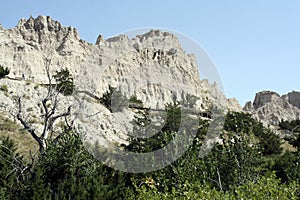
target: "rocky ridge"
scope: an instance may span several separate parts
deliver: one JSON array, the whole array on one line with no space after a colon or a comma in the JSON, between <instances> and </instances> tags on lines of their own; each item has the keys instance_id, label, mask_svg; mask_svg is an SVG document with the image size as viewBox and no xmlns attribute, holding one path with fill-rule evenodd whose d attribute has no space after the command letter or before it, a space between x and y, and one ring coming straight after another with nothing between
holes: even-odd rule
<instances>
[{"instance_id":1,"label":"rocky ridge","mask_svg":"<svg viewBox=\"0 0 300 200\"><path fill-rule=\"evenodd\" d=\"M128 97L134 94L148 106L157 109L163 109L165 103L175 100L181 100L188 94L194 95L198 97L195 107L198 111L205 111L213 104L225 110L241 110L240 106L235 99L227 99L218 89L216 85L210 84L208 80L200 80L195 56L187 53L182 49L178 40L173 34L156 30L132 38L122 35L106 39L99 35L95 45L81 39L77 30L72 27L64 27L57 21L45 16L38 16L37 18L21 19L16 27L9 29L0 28L0 64L10 68L10 73L8 77L0 80L0 86L6 86L6 90L0 91L1 109L9 113L15 109L14 97L23 96L24 109L37 116L40 110L38 103L47 92L45 88L39 85L48 83L45 68L45 62L52 61L49 70L51 74L60 69L67 68L74 76L76 88L81 91L87 91L99 97L105 93L110 85L119 89ZM102 144L117 143L126 143L127 134L130 129L130 123L135 113L129 109L125 109L121 112L112 113L102 105L90 98L82 104L83 95L77 94L70 97L60 96L60 104L59 109L63 110L68 105L72 105L76 109L81 111L81 115L78 119L78 123L84 132L88 132L90 138L98 137ZM41 129L40 122L33 122L37 129Z\"/></svg>"},{"instance_id":2,"label":"rocky ridge","mask_svg":"<svg viewBox=\"0 0 300 200\"><path fill-rule=\"evenodd\" d=\"M243 109L244 111L249 112L255 117L266 124L276 126L281 120L285 120L289 121L293 120L300 119L300 92L294 91L290 92L287 94L281 96L277 93L272 91L263 91L257 93L253 102L250 101L246 103Z\"/></svg>"}]
</instances>

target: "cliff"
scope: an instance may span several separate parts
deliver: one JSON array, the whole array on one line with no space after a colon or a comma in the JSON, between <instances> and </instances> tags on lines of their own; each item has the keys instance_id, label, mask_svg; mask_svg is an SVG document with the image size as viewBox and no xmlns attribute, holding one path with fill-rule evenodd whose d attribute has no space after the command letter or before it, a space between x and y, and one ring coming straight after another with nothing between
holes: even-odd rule
<instances>
[{"instance_id":1,"label":"cliff","mask_svg":"<svg viewBox=\"0 0 300 200\"><path fill-rule=\"evenodd\" d=\"M66 68L73 74L77 91L84 91L100 98L108 89L109 85L120 89L125 96L129 97L134 94L144 102L145 106L155 109L163 109L165 104L174 100L182 101L187 94L194 95L198 98L194 107L197 111L205 111L213 105L225 110L234 110L241 111L241 107L235 99L227 99L225 95L220 92L215 84L210 84L208 80L200 79L197 62L194 55L185 52L175 35L157 30L152 30L147 33L132 38L122 35L106 39L100 34L95 44L89 43L81 39L77 30L72 27L64 27L61 23L46 16L38 16L37 18L21 19L16 27L8 29L0 28L0 65L10 68L10 74L5 78L0 80L0 84L8 89L0 91L0 98L2 102L0 109L6 111L8 117L15 109L15 97L23 96L24 109L35 116L39 115L40 106L38 102L47 94L46 88L41 86L48 83L45 67L47 63L51 62L49 69L50 74L54 74L58 70ZM68 97L60 96L60 103L58 109L63 110L68 104L73 106L73 115L78 118L77 124L81 127L81 131L87 133L88 138L98 138L101 144L116 143L126 143L127 134L131 129L131 121L135 113L130 109L125 109L121 112L112 113L93 98L78 94ZM32 120L37 130L41 129L41 122Z\"/></svg>"}]
</instances>

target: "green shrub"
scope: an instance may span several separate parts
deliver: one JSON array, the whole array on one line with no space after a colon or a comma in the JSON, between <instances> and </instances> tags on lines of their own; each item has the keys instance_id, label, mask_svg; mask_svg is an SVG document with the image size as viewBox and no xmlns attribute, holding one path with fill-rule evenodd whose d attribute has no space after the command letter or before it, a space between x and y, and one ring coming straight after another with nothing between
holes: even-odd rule
<instances>
[{"instance_id":1,"label":"green shrub","mask_svg":"<svg viewBox=\"0 0 300 200\"><path fill-rule=\"evenodd\" d=\"M230 112L226 115L225 119L224 128L226 131L230 131L236 133L244 133L249 135L252 134L259 140L259 146L260 146L262 150L264 155L269 155L280 154L282 151L282 141L280 137L274 133L271 129L264 127L262 123L255 120L250 114L244 113L234 112Z\"/></svg>"},{"instance_id":2,"label":"green shrub","mask_svg":"<svg viewBox=\"0 0 300 200\"><path fill-rule=\"evenodd\" d=\"M64 95L69 96L67 95L72 95L74 91L75 87L74 83L73 78L68 69L66 68L59 71L56 71L56 73L53 77L55 78L56 82L56 87L57 91L63 94Z\"/></svg>"},{"instance_id":3,"label":"green shrub","mask_svg":"<svg viewBox=\"0 0 300 200\"><path fill-rule=\"evenodd\" d=\"M1 196L5 196L8 199L19 199L18 197L22 191L24 184L23 184L22 180L26 180L27 176L26 171L22 171L24 168L24 164L23 157L18 153L17 152L17 144L15 144L13 140L8 137L2 137L1 135L0 142L0 191Z\"/></svg>"},{"instance_id":4,"label":"green shrub","mask_svg":"<svg viewBox=\"0 0 300 200\"><path fill-rule=\"evenodd\" d=\"M87 151L82 143L81 136L73 131L64 130L63 134L58 140L52 141L49 140L47 151L42 155L36 156L33 165L29 165L22 161L22 157L17 152L16 146L13 141L7 138L3 139L0 138L0 199L90 199L129 199L129 195L132 196L132 192L128 190L126 178L124 173L116 171L104 165L100 162L94 159L92 155ZM30 170L22 171L27 165Z\"/></svg>"},{"instance_id":5,"label":"green shrub","mask_svg":"<svg viewBox=\"0 0 300 200\"><path fill-rule=\"evenodd\" d=\"M0 90L6 92L8 92L8 86L6 85L1 85Z\"/></svg>"},{"instance_id":6,"label":"green shrub","mask_svg":"<svg viewBox=\"0 0 300 200\"><path fill-rule=\"evenodd\" d=\"M129 100L129 102L131 105L129 106L136 108L143 108L143 104L142 100L138 99L136 95L132 95Z\"/></svg>"},{"instance_id":7,"label":"green shrub","mask_svg":"<svg viewBox=\"0 0 300 200\"><path fill-rule=\"evenodd\" d=\"M2 78L9 74L10 72L10 70L6 67L5 69L1 64L0 67L0 78Z\"/></svg>"},{"instance_id":8,"label":"green shrub","mask_svg":"<svg viewBox=\"0 0 300 200\"><path fill-rule=\"evenodd\" d=\"M281 121L278 125L281 129L290 130L288 131L296 132L300 133L300 119L295 119L297 120L287 121L281 120Z\"/></svg>"},{"instance_id":9,"label":"green shrub","mask_svg":"<svg viewBox=\"0 0 300 200\"><path fill-rule=\"evenodd\" d=\"M105 93L103 95L100 99L100 103L102 104L112 112L115 112L122 111L123 108L128 107L128 100L121 92L121 91L109 85L109 90Z\"/></svg>"},{"instance_id":10,"label":"green shrub","mask_svg":"<svg viewBox=\"0 0 300 200\"><path fill-rule=\"evenodd\" d=\"M256 183L252 182L249 183L241 186L236 189L235 191L237 194L237 199L278 199L283 200L298 199L297 196L297 184L294 182L290 184L280 184L280 180L278 179L274 173L272 173L272 174L268 176L264 176L259 178Z\"/></svg>"},{"instance_id":11,"label":"green shrub","mask_svg":"<svg viewBox=\"0 0 300 200\"><path fill-rule=\"evenodd\" d=\"M198 99L199 101L199 97L198 97L194 95L192 95L188 93L185 97L182 98L182 102L181 102L183 106L190 108L192 108L196 103Z\"/></svg>"},{"instance_id":12,"label":"green shrub","mask_svg":"<svg viewBox=\"0 0 300 200\"><path fill-rule=\"evenodd\" d=\"M155 200L182 199L203 199L207 200L214 199L230 200L255 199L260 199L265 200L269 199L288 200L294 200L298 199L297 193L298 191L296 183L286 184L280 184L280 180L272 173L271 175L259 177L256 183L252 182L239 186L230 191L224 192L216 190L200 183L189 183L188 181L182 185L181 185L180 189L173 189L169 192L161 192L155 189L147 187L146 184L136 188L138 195L137 193L136 199L147 200Z\"/></svg>"}]
</instances>

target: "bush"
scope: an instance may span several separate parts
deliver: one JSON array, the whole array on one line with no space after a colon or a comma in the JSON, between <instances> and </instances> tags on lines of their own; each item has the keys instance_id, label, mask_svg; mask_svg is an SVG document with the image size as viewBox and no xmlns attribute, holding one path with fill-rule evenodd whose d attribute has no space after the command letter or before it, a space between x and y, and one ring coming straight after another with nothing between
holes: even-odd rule
<instances>
[{"instance_id":1,"label":"bush","mask_svg":"<svg viewBox=\"0 0 300 200\"><path fill-rule=\"evenodd\" d=\"M133 104L130 106L138 108L143 108L143 104L142 100L138 99L136 95L132 95L129 100L129 103Z\"/></svg>"},{"instance_id":2,"label":"bush","mask_svg":"<svg viewBox=\"0 0 300 200\"><path fill-rule=\"evenodd\" d=\"M68 69L66 68L60 71L56 71L56 73L53 77L55 78L56 82L56 87L57 91L63 94L64 95L69 96L67 95L72 95L74 91L75 87L74 83L73 78Z\"/></svg>"},{"instance_id":3,"label":"bush","mask_svg":"<svg viewBox=\"0 0 300 200\"><path fill-rule=\"evenodd\" d=\"M280 137L274 133L271 129L264 127L262 123L257 121L258 120L253 119L251 115L246 113L233 112L229 112L226 116L225 120L224 129L227 131L229 131L237 133L244 133L248 135L254 134L254 135L259 141L259 146L260 146L262 150L264 155L269 155L280 154L282 151L282 147L281 149L282 142Z\"/></svg>"},{"instance_id":4,"label":"bush","mask_svg":"<svg viewBox=\"0 0 300 200\"><path fill-rule=\"evenodd\" d=\"M300 119L295 119L297 120L288 121L280 120L282 121L278 124L281 129L290 130L288 131L296 132L300 133Z\"/></svg>"},{"instance_id":5,"label":"bush","mask_svg":"<svg viewBox=\"0 0 300 200\"><path fill-rule=\"evenodd\" d=\"M9 74L10 72L10 70L6 67L5 69L1 64L0 67L0 78L2 78Z\"/></svg>"},{"instance_id":6,"label":"bush","mask_svg":"<svg viewBox=\"0 0 300 200\"><path fill-rule=\"evenodd\" d=\"M18 153L17 152L17 145L13 140L8 137L1 137L0 140L0 194L3 198L4 195L7 199L19 199L18 197L23 191L25 185L24 185L22 181L26 180L28 174L25 172L27 171L23 171L25 164L24 165L23 157Z\"/></svg>"},{"instance_id":7,"label":"bush","mask_svg":"<svg viewBox=\"0 0 300 200\"><path fill-rule=\"evenodd\" d=\"M280 199L282 200L297 199L297 184L293 182L293 183L286 185L288 184L280 184L280 181L273 172L271 175L267 176L260 177L258 181L255 183L252 182L241 186L236 189L235 191L237 194L237 199Z\"/></svg>"},{"instance_id":8,"label":"bush","mask_svg":"<svg viewBox=\"0 0 300 200\"><path fill-rule=\"evenodd\" d=\"M47 141L48 147L45 152L37 157L32 165L28 165L30 170L23 170L26 165L22 158L17 152L16 146L8 139L0 139L0 199L234 199L299 199L299 188L300 170L299 166L300 152L290 153L279 155L277 160L262 151L258 146L262 145L261 140L269 141L270 136L263 126L249 116L242 113L229 113L226 117L225 126L226 130L221 133L222 145L215 145L209 154L203 158L198 157L203 137L209 128L209 121L200 119L195 121L199 124L192 124L192 119L178 103L174 102L166 105L166 117L164 125L158 133L148 138L131 138L130 143L124 150L135 152L151 152L167 145L179 131L179 127L187 127L184 132L190 134L189 127L196 127L198 131L193 143L187 151L178 159L165 168L151 172L136 174L125 173L108 167L95 159L82 144L81 137L76 131L62 128L61 138L54 141L50 139ZM149 109L145 109L145 114L137 116L135 121L138 126L145 127L150 124ZM261 170L263 158L269 158L273 164L273 168L266 172ZM112 86L102 100L110 105L111 97L115 90ZM267 147L265 151L271 149Z\"/></svg>"},{"instance_id":9,"label":"bush","mask_svg":"<svg viewBox=\"0 0 300 200\"><path fill-rule=\"evenodd\" d=\"M100 103L102 104L112 112L115 112L122 111L123 108L128 107L128 101L125 96L121 93L121 91L109 85L109 90L105 93L103 95L100 99Z\"/></svg>"},{"instance_id":10,"label":"bush","mask_svg":"<svg viewBox=\"0 0 300 200\"><path fill-rule=\"evenodd\" d=\"M192 108L196 103L198 99L199 101L199 97L198 97L194 95L192 95L188 93L185 97L186 98L182 98L181 104L185 107Z\"/></svg>"},{"instance_id":11,"label":"bush","mask_svg":"<svg viewBox=\"0 0 300 200\"><path fill-rule=\"evenodd\" d=\"M0 88L1 91L8 92L8 86L6 85L1 85Z\"/></svg>"},{"instance_id":12,"label":"bush","mask_svg":"<svg viewBox=\"0 0 300 200\"><path fill-rule=\"evenodd\" d=\"M78 133L64 129L63 135L56 141L49 141L49 146L44 154L37 156L33 165L27 165L30 170L24 170L26 165L21 156L17 152L16 146L9 138L0 139L0 199L126 199L130 193L126 184L127 183L125 173L116 171L104 165L95 159L85 148L81 141L81 137Z\"/></svg>"}]
</instances>

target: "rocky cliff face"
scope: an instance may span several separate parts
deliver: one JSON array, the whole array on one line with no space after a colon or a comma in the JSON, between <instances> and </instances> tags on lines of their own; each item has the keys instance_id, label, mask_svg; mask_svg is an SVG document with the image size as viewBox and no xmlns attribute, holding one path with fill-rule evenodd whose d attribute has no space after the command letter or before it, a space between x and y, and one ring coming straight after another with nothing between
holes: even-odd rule
<instances>
[{"instance_id":1,"label":"rocky cliff face","mask_svg":"<svg viewBox=\"0 0 300 200\"><path fill-rule=\"evenodd\" d=\"M76 88L81 91L87 91L99 97L107 91L109 84L119 89L128 97L134 94L144 102L146 106L157 109L162 109L165 103L170 102L175 99L180 101L188 94L194 95L199 98L194 108L201 111L208 109L213 104L227 110L241 110L240 106L235 99L228 99L218 90L216 85L212 85L206 80L200 80L196 59L193 54L187 54L182 48L177 38L172 34L156 30L131 38L124 35L117 36L105 40L100 34L95 45L80 39L78 31L72 27L64 27L57 21L45 16L40 16L36 18L22 19L15 28L8 29L0 28L0 64L11 69L8 78L0 80L0 85L6 85L8 90L0 92L0 99L2 103L1 109L11 113L15 105L13 101L15 96L25 96L24 101L25 108L37 114L39 109L37 104L46 93L45 88L37 86L48 83L45 68L45 62L51 61L50 71L52 75L57 69L68 68L75 78ZM91 99L85 102L84 106L77 101L83 96L72 96L68 98L61 96L61 109L68 104L76 104L76 109L84 109L85 114L97 113L91 117L79 117L78 122L83 130L89 132L94 138L97 134L103 143L112 142L123 143L130 128L130 121L134 114L130 109L126 109L119 113L111 113L103 106ZM290 96L291 101L295 101L293 96ZM39 128L39 121L35 124Z\"/></svg>"},{"instance_id":2,"label":"rocky cliff face","mask_svg":"<svg viewBox=\"0 0 300 200\"><path fill-rule=\"evenodd\" d=\"M74 73L78 72L80 63L84 60L91 50L92 45L80 39L79 35L76 29L72 27L64 27L57 21L52 20L50 17L40 16L35 19L31 17L27 20L21 19L16 27L11 29L2 29L0 32L0 64L9 67L11 71L11 76L16 77L23 77L24 79L36 82L46 82L44 64L45 59L52 59L52 65L51 72L52 72L61 67L67 67Z\"/></svg>"},{"instance_id":3,"label":"rocky cliff face","mask_svg":"<svg viewBox=\"0 0 300 200\"><path fill-rule=\"evenodd\" d=\"M246 103L243 110L251 113L258 119L262 121L266 124L276 125L282 120L286 120L290 121L300 118L300 92L296 92L294 91L289 93L285 95L280 96L278 93L270 91L263 91L256 94L253 104L251 101Z\"/></svg>"}]
</instances>

